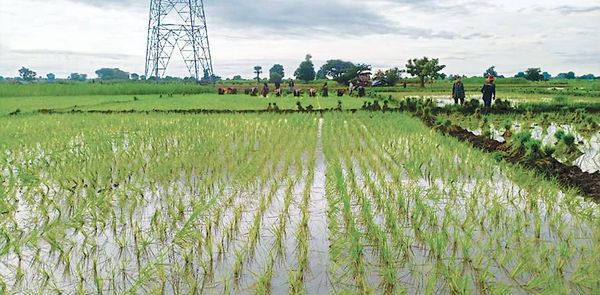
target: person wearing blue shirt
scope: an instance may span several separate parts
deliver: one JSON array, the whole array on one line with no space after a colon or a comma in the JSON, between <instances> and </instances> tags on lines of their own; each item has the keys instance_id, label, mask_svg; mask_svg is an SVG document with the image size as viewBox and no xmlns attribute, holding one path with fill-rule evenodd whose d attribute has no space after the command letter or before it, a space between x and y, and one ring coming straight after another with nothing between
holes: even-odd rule
<instances>
[{"instance_id":1,"label":"person wearing blue shirt","mask_svg":"<svg viewBox=\"0 0 600 295\"><path fill-rule=\"evenodd\" d=\"M492 100L495 100L496 96L496 88L494 83L495 79L494 77L490 75L487 80L487 81L483 86L481 90L483 97L484 104L486 108L490 108L492 103Z\"/></svg>"},{"instance_id":2,"label":"person wearing blue shirt","mask_svg":"<svg viewBox=\"0 0 600 295\"><path fill-rule=\"evenodd\" d=\"M452 96L455 102L455 104L464 104L465 96L465 90L464 85L460 77L458 77L456 81L453 85L452 94Z\"/></svg>"}]
</instances>

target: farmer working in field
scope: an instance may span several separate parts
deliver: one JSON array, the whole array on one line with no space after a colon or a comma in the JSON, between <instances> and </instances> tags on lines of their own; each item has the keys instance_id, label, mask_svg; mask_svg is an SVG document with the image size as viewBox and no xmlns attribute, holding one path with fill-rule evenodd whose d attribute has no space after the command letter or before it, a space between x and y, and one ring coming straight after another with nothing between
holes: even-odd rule
<instances>
[{"instance_id":1,"label":"farmer working in field","mask_svg":"<svg viewBox=\"0 0 600 295\"><path fill-rule=\"evenodd\" d=\"M324 97L328 97L328 84L326 81L322 88L322 96Z\"/></svg>"},{"instance_id":2,"label":"farmer working in field","mask_svg":"<svg viewBox=\"0 0 600 295\"><path fill-rule=\"evenodd\" d=\"M262 91L263 98L264 97L266 98L269 92L269 87L267 83L264 83Z\"/></svg>"},{"instance_id":3,"label":"farmer working in field","mask_svg":"<svg viewBox=\"0 0 600 295\"><path fill-rule=\"evenodd\" d=\"M496 96L496 90L494 82L495 78L491 75L489 75L487 80L485 84L483 86L481 91L483 95L484 104L486 108L490 108L492 103L492 100L495 100Z\"/></svg>"},{"instance_id":4,"label":"farmer working in field","mask_svg":"<svg viewBox=\"0 0 600 295\"><path fill-rule=\"evenodd\" d=\"M465 96L465 92L464 85L460 77L458 77L456 81L453 85L452 94L452 96L455 102L455 104L464 104Z\"/></svg>"},{"instance_id":5,"label":"farmer working in field","mask_svg":"<svg viewBox=\"0 0 600 295\"><path fill-rule=\"evenodd\" d=\"M288 87L290 92L293 92L295 89L295 84L294 80L290 78L288 82Z\"/></svg>"}]
</instances>

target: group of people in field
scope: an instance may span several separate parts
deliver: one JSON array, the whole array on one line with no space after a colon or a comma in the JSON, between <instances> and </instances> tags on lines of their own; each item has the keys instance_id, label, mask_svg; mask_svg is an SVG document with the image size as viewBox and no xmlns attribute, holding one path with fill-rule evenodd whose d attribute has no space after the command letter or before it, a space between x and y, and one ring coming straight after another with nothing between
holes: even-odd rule
<instances>
[{"instance_id":1,"label":"group of people in field","mask_svg":"<svg viewBox=\"0 0 600 295\"><path fill-rule=\"evenodd\" d=\"M251 96L261 96L265 98L271 93L271 89L268 83L263 83L262 87L252 87L244 89L244 93ZM366 94L365 87L361 85L353 85L351 82L348 90L344 89L336 89L335 92L338 97L342 97L348 92L351 96L355 90L358 92L358 97L364 97ZM319 94L323 97L329 97L330 92L328 83L326 81L322 86L320 90L312 87L306 90L309 97L315 97ZM291 79L287 83L288 85L287 94L291 94L295 97L300 97L304 96L305 90L296 86L295 80ZM233 94L237 94L237 89L233 87L222 87L218 88L218 95ZM275 82L274 84L275 88L273 92L277 98L284 95L281 82Z\"/></svg>"},{"instance_id":2,"label":"group of people in field","mask_svg":"<svg viewBox=\"0 0 600 295\"><path fill-rule=\"evenodd\" d=\"M290 79L288 82L288 93L292 93L294 97L300 97L304 95L304 90L301 88L297 88L294 80ZM321 86L320 93L322 97L329 97L329 87L327 81ZM281 83L275 82L274 84L275 88L274 92L276 97L280 97L284 94L281 87ZM268 83L264 83L261 91L261 95L266 98L271 91L269 87ZM316 97L319 92L317 89L311 87L307 91L309 97ZM337 97L342 97L347 92L343 89L337 89ZM252 92L248 93L252 95Z\"/></svg>"},{"instance_id":3,"label":"group of people in field","mask_svg":"<svg viewBox=\"0 0 600 295\"><path fill-rule=\"evenodd\" d=\"M490 108L492 104L492 100L496 100L495 76L489 75L486 81L481 90L482 96L483 101L486 108ZM466 93L464 85L461 78L459 76L453 85L452 92L452 97L454 100L455 104L460 104L460 105L464 104Z\"/></svg>"}]
</instances>

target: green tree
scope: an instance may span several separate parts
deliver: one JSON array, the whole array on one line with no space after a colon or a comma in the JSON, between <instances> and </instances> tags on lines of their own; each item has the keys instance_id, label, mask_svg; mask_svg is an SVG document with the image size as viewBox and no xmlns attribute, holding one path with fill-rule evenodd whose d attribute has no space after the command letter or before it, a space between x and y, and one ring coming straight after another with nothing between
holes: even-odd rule
<instances>
[{"instance_id":1,"label":"green tree","mask_svg":"<svg viewBox=\"0 0 600 295\"><path fill-rule=\"evenodd\" d=\"M283 78L279 73L273 72L274 73L270 73L269 82L274 83L282 83L283 79Z\"/></svg>"},{"instance_id":2,"label":"green tree","mask_svg":"<svg viewBox=\"0 0 600 295\"><path fill-rule=\"evenodd\" d=\"M351 62L337 59L335 60L329 60L321 67L319 71L323 73L327 78L330 78L337 82L341 84L348 85L352 81L357 79L359 72L366 70L371 70L371 66L366 64L355 64Z\"/></svg>"},{"instance_id":3,"label":"green tree","mask_svg":"<svg viewBox=\"0 0 600 295\"><path fill-rule=\"evenodd\" d=\"M495 71L495 66L492 66L486 70L483 75L484 78L486 78L491 75L491 76L496 77L498 77L498 74L496 70Z\"/></svg>"},{"instance_id":4,"label":"green tree","mask_svg":"<svg viewBox=\"0 0 600 295\"><path fill-rule=\"evenodd\" d=\"M306 84L308 81L312 81L314 80L316 75L313 62L312 61L312 56L309 54L307 54L304 61L300 64L298 68L295 72L294 75L297 79L305 82Z\"/></svg>"},{"instance_id":5,"label":"green tree","mask_svg":"<svg viewBox=\"0 0 600 295\"><path fill-rule=\"evenodd\" d=\"M135 81L139 80L140 76L136 73L132 73L130 76L131 80L135 80Z\"/></svg>"},{"instance_id":6,"label":"green tree","mask_svg":"<svg viewBox=\"0 0 600 295\"><path fill-rule=\"evenodd\" d=\"M87 74L71 73L68 78L69 80L76 81L83 81L87 80Z\"/></svg>"},{"instance_id":7,"label":"green tree","mask_svg":"<svg viewBox=\"0 0 600 295\"><path fill-rule=\"evenodd\" d=\"M269 70L269 74L270 82L275 83L281 83L285 75L283 66L279 64L276 64Z\"/></svg>"},{"instance_id":8,"label":"green tree","mask_svg":"<svg viewBox=\"0 0 600 295\"><path fill-rule=\"evenodd\" d=\"M325 80L329 78L327 77L322 69L319 69L316 73L316 80Z\"/></svg>"},{"instance_id":9,"label":"green tree","mask_svg":"<svg viewBox=\"0 0 600 295\"><path fill-rule=\"evenodd\" d=\"M327 77L335 80L345 74L349 71L354 71L356 66L352 62L337 59L333 60L328 60L325 64L321 66L320 71Z\"/></svg>"},{"instance_id":10,"label":"green tree","mask_svg":"<svg viewBox=\"0 0 600 295\"><path fill-rule=\"evenodd\" d=\"M559 79L574 79L576 78L576 74L573 72L571 71L567 73L562 73L558 74L556 78Z\"/></svg>"},{"instance_id":11,"label":"green tree","mask_svg":"<svg viewBox=\"0 0 600 295\"><path fill-rule=\"evenodd\" d=\"M55 81L56 77L55 74L51 73L49 73L45 76L47 77L47 81L51 82Z\"/></svg>"},{"instance_id":12,"label":"green tree","mask_svg":"<svg viewBox=\"0 0 600 295\"><path fill-rule=\"evenodd\" d=\"M540 68L528 68L525 73L525 79L529 80L530 81L542 81L544 78L542 74L542 72Z\"/></svg>"},{"instance_id":13,"label":"green tree","mask_svg":"<svg viewBox=\"0 0 600 295\"><path fill-rule=\"evenodd\" d=\"M518 78L525 78L526 76L524 72L519 72L513 77Z\"/></svg>"},{"instance_id":14,"label":"green tree","mask_svg":"<svg viewBox=\"0 0 600 295\"><path fill-rule=\"evenodd\" d=\"M98 77L102 80L129 80L129 73L121 70L117 68L103 68L96 71L95 72Z\"/></svg>"},{"instance_id":15,"label":"green tree","mask_svg":"<svg viewBox=\"0 0 600 295\"><path fill-rule=\"evenodd\" d=\"M551 79L552 77L552 75L551 74L547 72L543 72L542 75L544 80L547 81Z\"/></svg>"},{"instance_id":16,"label":"green tree","mask_svg":"<svg viewBox=\"0 0 600 295\"><path fill-rule=\"evenodd\" d=\"M389 84L387 85L393 86L397 84L401 79L401 75L404 72L397 67L395 67L385 71L384 74L383 79Z\"/></svg>"},{"instance_id":17,"label":"green tree","mask_svg":"<svg viewBox=\"0 0 600 295\"><path fill-rule=\"evenodd\" d=\"M235 81L243 80L241 75L237 75L233 76L232 80Z\"/></svg>"},{"instance_id":18,"label":"green tree","mask_svg":"<svg viewBox=\"0 0 600 295\"><path fill-rule=\"evenodd\" d=\"M421 59L416 59L409 60L406 66L408 73L419 78L421 87L425 87L425 81L427 78L434 79L441 77L440 71L444 69L447 66L439 64L439 59L429 59L428 57L424 57Z\"/></svg>"},{"instance_id":19,"label":"green tree","mask_svg":"<svg viewBox=\"0 0 600 295\"><path fill-rule=\"evenodd\" d=\"M279 64L274 64L269 71L270 75L272 73L276 73L283 77L285 76L284 68L283 66Z\"/></svg>"},{"instance_id":20,"label":"green tree","mask_svg":"<svg viewBox=\"0 0 600 295\"><path fill-rule=\"evenodd\" d=\"M36 79L37 72L31 70L28 68L23 67L19 70L19 74L21 78L25 81L32 81Z\"/></svg>"},{"instance_id":21,"label":"green tree","mask_svg":"<svg viewBox=\"0 0 600 295\"><path fill-rule=\"evenodd\" d=\"M255 79L257 80L257 84L259 84L261 80L260 75L262 72L262 66L258 66L258 65L254 67L254 72L256 75Z\"/></svg>"}]
</instances>

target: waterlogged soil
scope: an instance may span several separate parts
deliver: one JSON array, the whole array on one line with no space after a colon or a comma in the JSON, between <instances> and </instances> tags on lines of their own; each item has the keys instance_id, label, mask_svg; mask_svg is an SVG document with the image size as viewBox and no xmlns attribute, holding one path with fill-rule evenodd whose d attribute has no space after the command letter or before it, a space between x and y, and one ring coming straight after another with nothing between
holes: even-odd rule
<instances>
[{"instance_id":1,"label":"waterlogged soil","mask_svg":"<svg viewBox=\"0 0 600 295\"><path fill-rule=\"evenodd\" d=\"M575 144L577 149L580 153L580 156L570 164L580 168L585 172L592 173L600 171L600 131L588 138L581 134L571 125L559 125L552 122L548 128L544 128L537 124L532 124L529 129L533 138L541 141L543 145L548 145L552 146L556 145L558 140L554 136L558 130L562 130L575 136ZM506 142L504 135L504 130L497 129L495 126L490 126L491 138L502 143ZM520 124L514 123L511 130L518 132L526 128ZM473 130L465 129L478 136L482 135L482 129ZM567 160L559 158L559 155L553 154L552 156L560 162L569 164Z\"/></svg>"},{"instance_id":2,"label":"waterlogged soil","mask_svg":"<svg viewBox=\"0 0 600 295\"><path fill-rule=\"evenodd\" d=\"M267 283L265 293L280 294L292 292L297 272L302 272L300 293L315 294L342 293L453 293L452 277L445 270L461 270L467 290L478 293L491 292L474 278L483 274L482 265L489 265L484 282L505 287L504 293L539 293L544 289L527 289L527 283L536 273L518 274L520 260L506 256L505 252L520 252L512 246L523 239L538 244L528 250L536 257L546 255L558 260L556 244L565 243L579 249L566 257L569 263L561 269L567 282L589 256L594 237L594 221L577 215L578 210L567 209L561 193L556 201L545 202L530 188L520 186L504 171L455 170L474 161L471 153L454 154L453 165L447 165L438 154L423 155L419 147L436 145L441 151L446 149L439 135L419 125L418 130L395 129L395 123L412 124L414 120L404 115L389 114L380 122L374 115L328 114L306 115L296 122L310 139L278 137L265 141L249 142L242 138L232 144L233 153L248 153L236 160L250 161L261 154L234 148L252 145L257 152L272 144L283 147L259 164L269 173L265 179L253 174L245 186L237 186L238 174L221 174L208 164L197 166L190 171L173 170L171 184L146 186L143 173L129 178L128 182L107 188L109 199L88 204L92 214L82 221L87 225L78 233L70 231L59 241L48 239L34 245L24 244L20 259L13 253L0 257L0 283L6 283L9 293L54 292L68 293L77 289L81 273L83 293L123 293L139 282L137 293L207 293L250 294L263 293L263 277L274 257L272 278ZM45 230L53 228L39 226L45 209L32 200L42 199L39 193L28 193L23 184L14 196L18 201L15 223L23 230L46 237ZM505 144L476 136L465 130L450 128L447 132L486 151L509 151ZM302 270L298 256L304 244L299 239L306 195L308 199L308 265ZM126 136L122 144L112 143L112 153L123 155L151 145ZM93 198L78 189L73 196L50 194L44 197L60 203L55 208L69 208L64 202L81 202ZM188 147L174 136L165 153L186 152ZM331 188L335 175L330 172L339 165L345 189ZM87 144L84 137L72 139L78 153L85 153ZM275 252L278 227L283 224L282 253ZM294 144L303 146L293 160L286 159L286 154ZM110 211L115 217L91 223L100 211ZM340 214L344 195L348 197L348 219ZM243 128L237 118L221 125L234 129ZM443 237L451 242L437 249L432 239ZM219 145L219 153L212 156L225 159L230 150ZM57 182L41 191L60 191L64 184ZM49 220L60 220L59 214L69 215L65 211L48 213ZM384 285L385 274L395 276L393 286ZM252 244L253 227L259 225L257 244ZM356 251L364 273L355 271ZM13 164L0 163L3 171L13 170ZM237 278L233 275L239 260L243 265ZM349 239L348 228L354 228L357 240ZM68 253L55 250L55 244L71 249ZM42 271L53 270L44 284ZM441 165L459 175L440 172ZM553 224L559 207L561 224ZM571 171L563 171L570 179L578 176ZM155 284L165 276L167 281L162 287ZM94 232L92 225L109 224ZM188 222L194 225L191 231L183 231ZM100 276L100 284L94 282L94 272ZM193 125L191 133L196 134L199 125ZM359 243L360 249L352 248L351 242ZM517 220L522 228L510 227ZM388 249L392 256L386 256L381 249ZM161 145L155 144L147 150L159 149ZM150 265L156 272L144 272ZM265 119L260 126L274 123ZM540 252L546 247L552 247L548 253ZM145 138L153 138L157 134L146 134ZM233 136L226 133L215 138ZM388 133L381 126L389 126ZM541 222L537 229L532 225Z\"/></svg>"},{"instance_id":3,"label":"waterlogged soil","mask_svg":"<svg viewBox=\"0 0 600 295\"><path fill-rule=\"evenodd\" d=\"M528 160L524 151L515 152L510 144L487 138L482 136L478 136L471 132L458 126L452 126L444 131L449 134L463 141L469 142L474 146L490 153L497 152L503 152L507 155L503 158L512 163L516 163L539 171L545 173L551 177L556 177L562 184L574 187L578 189L585 195L600 201L600 172L590 173L584 172L580 167L568 165L561 163L553 157L544 156L535 160Z\"/></svg>"}]
</instances>

